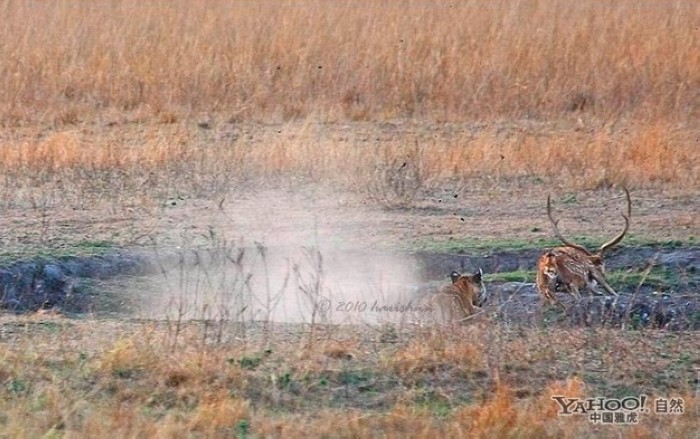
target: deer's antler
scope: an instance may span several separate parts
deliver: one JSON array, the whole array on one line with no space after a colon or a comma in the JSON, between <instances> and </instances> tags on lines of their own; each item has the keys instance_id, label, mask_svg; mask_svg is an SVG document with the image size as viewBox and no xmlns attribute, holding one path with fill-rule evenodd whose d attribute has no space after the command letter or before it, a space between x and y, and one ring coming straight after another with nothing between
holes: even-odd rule
<instances>
[{"instance_id":1,"label":"deer's antler","mask_svg":"<svg viewBox=\"0 0 700 439\"><path fill-rule=\"evenodd\" d=\"M608 249L612 247L621 241L624 237L629 228L631 215L631 200L629 192L627 188L623 187L626 195L627 205L627 213L622 215L625 221L625 225L623 231L611 240L605 243L601 246L599 251L599 255L602 255Z\"/></svg>"},{"instance_id":2,"label":"deer's antler","mask_svg":"<svg viewBox=\"0 0 700 439\"><path fill-rule=\"evenodd\" d=\"M548 196L547 201L547 211L548 217L553 227L555 236L563 243L567 246L577 249L581 251L590 256L593 255L584 247L568 240L562 236L558 229L558 220L553 219L551 208L551 198L552 197Z\"/></svg>"}]
</instances>

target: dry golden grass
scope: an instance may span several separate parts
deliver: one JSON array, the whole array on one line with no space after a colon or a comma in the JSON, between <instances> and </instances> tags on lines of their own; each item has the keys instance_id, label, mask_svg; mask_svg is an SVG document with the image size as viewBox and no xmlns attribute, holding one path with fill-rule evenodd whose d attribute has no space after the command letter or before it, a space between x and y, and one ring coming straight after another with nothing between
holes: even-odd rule
<instances>
[{"instance_id":1,"label":"dry golden grass","mask_svg":"<svg viewBox=\"0 0 700 439\"><path fill-rule=\"evenodd\" d=\"M0 11L0 52L3 62L0 73L0 118L7 127L32 121L67 123L85 120L111 110L122 111L143 108L157 120L168 122L195 112L223 113L237 119L280 120L317 115L326 120L374 120L398 117L424 117L436 120L511 118L550 116L580 109L608 118L631 117L654 119L694 120L699 117L700 58L698 54L700 6L695 2L654 0L641 3L553 0L480 2L366 1L340 5L319 0L302 2L278 1L232 4L220 0L141 3L133 0L124 0L100 6L91 2L3 2Z\"/></svg>"},{"instance_id":2,"label":"dry golden grass","mask_svg":"<svg viewBox=\"0 0 700 439\"><path fill-rule=\"evenodd\" d=\"M300 327L288 327L267 337L264 351L255 332L219 343L203 336L200 324L187 324L176 347L172 343L172 335L165 324L67 320L59 317L3 317L0 332L0 435L14 437L193 437L436 437L574 437L618 433L624 437L688 437L694 428L696 404L692 386L693 372L687 354L694 345L692 334L640 334L636 332L567 330L551 333L533 328L512 329L495 323L453 329L453 333L398 328L394 342L376 342L376 334L357 328L321 328L313 345ZM642 415L639 425L620 427L594 425L583 416L561 417L551 396L614 397L639 395L685 397L685 415ZM595 370L604 355L614 356L606 373ZM585 358L574 359L575 344L588 346ZM354 352L352 356L332 354L338 350Z\"/></svg>"},{"instance_id":3,"label":"dry golden grass","mask_svg":"<svg viewBox=\"0 0 700 439\"><path fill-rule=\"evenodd\" d=\"M132 208L146 207L144 216L157 216L169 196L223 198L233 190L262 183L313 183L357 191L387 204L409 205L431 190L510 187L594 189L618 185L655 190L675 189L692 202L700 184L700 52L700 3L689 1L602 2L587 0L462 1L458 5L415 0L339 4L320 0L243 2L207 1L19 2L0 1L0 198L3 210L3 247L26 246L38 229L65 235L60 213L72 209L99 212L105 222L129 217ZM515 329L494 323L442 332L401 330L385 343L378 334L332 332L314 337L298 330L257 340L234 338L214 344L197 324L188 324L178 336L159 325L37 317L3 317L0 323L0 436L19 437L580 437L611 433L580 418L558 418L551 396L671 395L685 397L687 415L644 418L639 426L616 429L613 434L632 437L692 436L698 404L691 385L697 350L693 335L610 331ZM85 238L94 236L93 222L73 224ZM27 223L26 207L40 211L35 223ZM695 224L691 216L681 220L692 230Z\"/></svg>"},{"instance_id":4,"label":"dry golden grass","mask_svg":"<svg viewBox=\"0 0 700 439\"><path fill-rule=\"evenodd\" d=\"M445 339L444 334L437 332L429 333L415 342L401 348L387 359L389 364L395 373L404 376L422 372L434 372L447 364L464 371L469 372L482 369L486 366L483 357L483 350L475 346L475 338L482 334L481 331L471 331L462 339L463 343L455 344Z\"/></svg>"},{"instance_id":5,"label":"dry golden grass","mask_svg":"<svg viewBox=\"0 0 700 439\"><path fill-rule=\"evenodd\" d=\"M0 198L9 206L33 206L120 197L133 201L171 193L218 197L244 182L277 181L324 183L358 190L385 204L409 205L415 196L445 182L507 186L523 179L579 189L593 189L625 184L633 188L675 187L694 191L700 184L700 156L697 143L700 115L700 6L692 2L647 1L643 3L557 0L442 3L419 1L364 2L342 5L315 0L301 3L269 1L232 5L223 1L142 3L124 0L100 6L87 2L3 2L0 6L0 122L5 129L0 139L0 166L5 182ZM399 125L376 123L391 120Z\"/></svg>"},{"instance_id":6,"label":"dry golden grass","mask_svg":"<svg viewBox=\"0 0 700 439\"><path fill-rule=\"evenodd\" d=\"M473 134L460 126L421 125L393 130L388 128L360 126L349 129L309 122L289 123L276 127L250 126L251 136L232 142L215 138L215 134L185 125L114 128L95 133L90 127L56 132L23 135L15 139L0 141L0 170L6 179L0 197L8 206L38 206L43 198L58 199L69 204L89 200L113 200L122 196L132 204L142 198L165 197L175 193L190 196L215 198L251 183L317 183L332 188L358 191L376 198L408 203L446 184L456 188L485 187L505 187L522 182L583 190L625 185L633 189L675 188L692 192L700 186L700 150L692 132L663 123L634 125L612 133L605 127L584 132L549 126L527 127L518 126L483 128Z\"/></svg>"}]
</instances>

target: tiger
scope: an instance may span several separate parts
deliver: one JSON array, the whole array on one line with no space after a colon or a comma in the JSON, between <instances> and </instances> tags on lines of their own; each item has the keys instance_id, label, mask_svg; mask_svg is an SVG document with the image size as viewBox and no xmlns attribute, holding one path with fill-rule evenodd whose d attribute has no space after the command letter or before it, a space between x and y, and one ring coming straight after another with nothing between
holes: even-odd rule
<instances>
[{"instance_id":1,"label":"tiger","mask_svg":"<svg viewBox=\"0 0 700 439\"><path fill-rule=\"evenodd\" d=\"M484 272L480 269L472 275L463 275L455 271L450 274L452 284L441 287L437 293L433 294L430 298L429 303L438 309L438 313L444 321L452 322L463 321L468 317L474 314L476 310L484 305L487 299L487 293L482 281Z\"/></svg>"}]
</instances>

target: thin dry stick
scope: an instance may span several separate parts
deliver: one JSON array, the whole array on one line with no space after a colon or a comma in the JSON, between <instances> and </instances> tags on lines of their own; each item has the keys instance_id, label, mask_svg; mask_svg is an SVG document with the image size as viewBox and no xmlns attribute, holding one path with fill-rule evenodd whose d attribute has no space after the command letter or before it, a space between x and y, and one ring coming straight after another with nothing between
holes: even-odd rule
<instances>
[{"instance_id":1,"label":"thin dry stick","mask_svg":"<svg viewBox=\"0 0 700 439\"><path fill-rule=\"evenodd\" d=\"M646 282L646 280L653 268L657 265L659 254L658 252L652 259L649 263L648 267L644 271L640 280L625 310L624 316L622 324L624 330L624 325L629 322L631 316L632 306L636 301L639 294L641 290L642 285ZM613 307L614 310L615 303L614 302ZM617 297L615 301L617 301Z\"/></svg>"}]
</instances>

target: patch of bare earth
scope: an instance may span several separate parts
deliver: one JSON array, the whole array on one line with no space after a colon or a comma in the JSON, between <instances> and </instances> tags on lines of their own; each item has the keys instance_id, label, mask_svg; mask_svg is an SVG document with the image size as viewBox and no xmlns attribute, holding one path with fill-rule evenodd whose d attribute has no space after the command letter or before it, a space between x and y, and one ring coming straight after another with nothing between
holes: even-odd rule
<instances>
[{"instance_id":1,"label":"patch of bare earth","mask_svg":"<svg viewBox=\"0 0 700 439\"><path fill-rule=\"evenodd\" d=\"M526 139L531 137L545 145L557 144L567 137L573 151L596 140L598 127L590 133L572 131L567 124L512 123L503 125L455 124L284 124L272 125L218 124L216 129L203 130L194 124L154 125L119 123L104 125L80 125L61 134L64 138L56 140L53 169L27 171L6 187L1 196L5 207L0 218L3 248L11 252L33 247L59 247L85 241L105 241L124 246L176 245L214 230L228 239L264 240L269 246L312 242L315 238L354 248L394 248L429 242L446 242L465 238L481 240L534 240L551 236L544 206L547 195L552 194L563 233L603 238L615 234L623 224L620 214L625 200L619 186L605 190L605 180L594 190L584 188L596 180L583 174L577 180L572 162L561 175L547 175L518 163L519 150L531 147ZM697 186L632 183L633 216L630 235L659 240L687 240L699 236L700 221L695 213L700 202ZM54 130L24 130L8 131L10 144L53 142ZM393 172L403 172L401 168L419 168L420 176L405 175L415 187L402 189L397 181L377 181L374 168L381 165ZM96 170L88 148L117 148L124 159L103 164L116 167L114 172ZM163 165L134 163L132 172L127 167L130 159L164 160ZM225 169L214 168L218 149L223 155L220 161L233 160ZM32 172L47 183L23 181ZM493 159L485 155L485 143L493 142ZM185 154L174 147L181 142L194 152ZM372 162L384 153L392 158L380 164ZM340 168L343 158L345 154L347 165L358 172ZM197 169L197 160L212 168ZM415 142L421 149L417 153L410 145ZM696 167L697 156L686 164ZM372 157L363 168L363 156Z\"/></svg>"},{"instance_id":2,"label":"patch of bare earth","mask_svg":"<svg viewBox=\"0 0 700 439\"><path fill-rule=\"evenodd\" d=\"M290 171L288 162L226 184L206 179L197 167L183 167L180 180L177 168L134 174L109 173L108 185L65 174L74 185L61 192L60 178L12 190L5 188L0 226L3 248L15 257L30 250L89 248L99 242L156 255L175 251L170 268L153 276L119 279L92 284L94 295L108 294L130 303L116 317L86 314L72 319L49 314L0 317L0 430L14 436L35 436L57 431L76 436L172 436L178 434L267 437L412 435L419 437L505 436L570 437L609 433L608 427L592 423L586 416L560 417L551 396L620 398L641 395L683 398L685 413L668 417L644 413L638 425L626 426L623 435L688 437L694 430L695 391L699 363L696 331L641 329L634 325L587 325L584 314L576 326L559 324L562 316L540 306L533 291L509 302L509 292L495 292L492 306L465 325L434 325L410 318L369 320L366 312L346 326L313 312L318 301L329 299L339 323L349 314L338 303L396 305L394 290L428 281L443 284L447 277L424 273L412 253L415 248L446 246L470 254L469 244L449 244L512 241L536 251L539 241L551 237L545 210L546 195L551 193L563 233L603 240L617 233L622 226L623 194L617 184L587 189L535 173L479 172L471 168L424 179L413 196L388 200L373 186L352 185L352 174L338 173L338 178L304 167ZM692 242L700 231L696 210L700 204L696 186L633 185L630 239ZM463 126L411 131L400 125L291 129L321 155L335 144L366 152L385 141L400 143L409 138L465 139L474 134ZM111 128L114 140L137 150L148 132L168 139L178 128L196 148L229 144L263 154L266 147L292 141L282 126L243 126L237 136L248 140L241 145L196 127ZM412 156L401 152L388 163L411 167ZM236 302L232 296L238 291L249 302ZM88 139L101 133L80 133Z\"/></svg>"}]
</instances>

